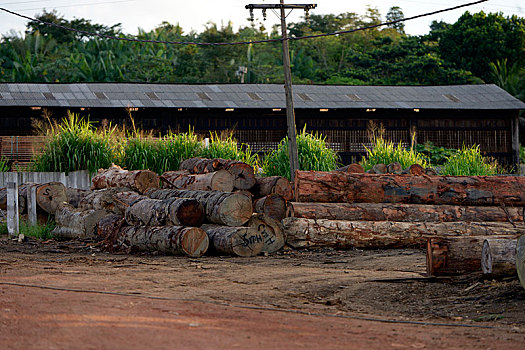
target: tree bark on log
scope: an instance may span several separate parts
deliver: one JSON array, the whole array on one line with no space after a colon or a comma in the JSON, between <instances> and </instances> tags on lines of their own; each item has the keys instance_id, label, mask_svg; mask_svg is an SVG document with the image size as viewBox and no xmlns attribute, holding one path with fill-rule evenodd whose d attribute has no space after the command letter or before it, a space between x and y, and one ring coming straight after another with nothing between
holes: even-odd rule
<instances>
[{"instance_id":1,"label":"tree bark on log","mask_svg":"<svg viewBox=\"0 0 525 350\"><path fill-rule=\"evenodd\" d=\"M259 199L254 202L254 210L255 212L264 214L276 220L280 221L286 217L287 209L287 204L283 197L277 194L271 194Z\"/></svg>"},{"instance_id":2,"label":"tree bark on log","mask_svg":"<svg viewBox=\"0 0 525 350\"><path fill-rule=\"evenodd\" d=\"M111 251L115 251L117 247L114 243L117 241L117 237L118 233L122 227L126 225L125 219L123 215L115 214L109 214L100 219L97 226L97 236L106 243L106 247Z\"/></svg>"},{"instance_id":3,"label":"tree bark on log","mask_svg":"<svg viewBox=\"0 0 525 350\"><path fill-rule=\"evenodd\" d=\"M261 252L273 253L283 248L285 241L284 228L282 224L278 221L267 216L263 214L255 213L245 226L250 227L256 229L262 236L264 240L264 244Z\"/></svg>"},{"instance_id":4,"label":"tree bark on log","mask_svg":"<svg viewBox=\"0 0 525 350\"><path fill-rule=\"evenodd\" d=\"M91 190L115 187L126 187L136 191L142 194L150 188L159 188L159 176L150 170L138 170L128 171L121 168L118 166L114 165L108 169L100 169L94 177L93 176Z\"/></svg>"},{"instance_id":5,"label":"tree bark on log","mask_svg":"<svg viewBox=\"0 0 525 350\"><path fill-rule=\"evenodd\" d=\"M227 170L234 176L234 188L243 190L247 190L253 187L256 182L253 167L243 162L233 160L229 160L217 158L216 159L196 158L191 158L182 162L179 167L180 170L186 170L193 174L201 174L208 173L220 170Z\"/></svg>"},{"instance_id":6,"label":"tree bark on log","mask_svg":"<svg viewBox=\"0 0 525 350\"><path fill-rule=\"evenodd\" d=\"M157 227L143 227L128 226L121 228L116 236L116 240L115 245L124 250L132 251L134 250L149 251L151 252L156 251L167 254L182 255L186 255L192 257L200 257L207 251L209 244L209 239L206 233L202 229L194 227L171 226Z\"/></svg>"},{"instance_id":7,"label":"tree bark on log","mask_svg":"<svg viewBox=\"0 0 525 350\"><path fill-rule=\"evenodd\" d=\"M80 200L78 207L85 210L93 209L98 210L105 210L117 214L124 214L125 210L129 206L127 203L123 202L117 198L117 195L122 192L130 192L129 188L118 188L103 188L105 189L91 191L85 196Z\"/></svg>"},{"instance_id":8,"label":"tree bark on log","mask_svg":"<svg viewBox=\"0 0 525 350\"><path fill-rule=\"evenodd\" d=\"M509 237L494 237L485 239L482 246L481 267L484 274L490 274L494 276L509 276L516 275L516 252L517 236L513 236Z\"/></svg>"},{"instance_id":9,"label":"tree bark on log","mask_svg":"<svg viewBox=\"0 0 525 350\"><path fill-rule=\"evenodd\" d=\"M234 177L228 170L219 170L214 172L203 174L191 174L185 170L183 171L173 171L165 172L160 178L166 186L164 187L166 188L211 191L232 192L234 188Z\"/></svg>"},{"instance_id":10,"label":"tree bark on log","mask_svg":"<svg viewBox=\"0 0 525 350\"><path fill-rule=\"evenodd\" d=\"M126 222L132 226L139 226L143 225L148 226L185 226L198 227L202 225L205 217L203 207L196 199L184 198L172 198L164 200L150 199L146 199L139 201L126 209L125 214Z\"/></svg>"},{"instance_id":11,"label":"tree bark on log","mask_svg":"<svg viewBox=\"0 0 525 350\"><path fill-rule=\"evenodd\" d=\"M525 205L525 177L515 176L434 176L386 175L362 174L352 174L341 172L331 172L297 171L295 179L295 195L298 202L396 203L435 204L468 205L498 205L521 206Z\"/></svg>"},{"instance_id":12,"label":"tree bark on log","mask_svg":"<svg viewBox=\"0 0 525 350\"><path fill-rule=\"evenodd\" d=\"M425 168L418 164L413 164L407 169L409 174L416 176L422 176L424 173L425 175Z\"/></svg>"},{"instance_id":13,"label":"tree bark on log","mask_svg":"<svg viewBox=\"0 0 525 350\"><path fill-rule=\"evenodd\" d=\"M523 235L518 238L516 248L516 267L517 273L521 284L525 289L525 235Z\"/></svg>"},{"instance_id":14,"label":"tree bark on log","mask_svg":"<svg viewBox=\"0 0 525 350\"><path fill-rule=\"evenodd\" d=\"M264 246L264 238L256 229L248 227L231 227L215 225L203 225L201 228L206 232L210 240L215 251L222 254L245 257L254 256L258 255L262 250Z\"/></svg>"},{"instance_id":15,"label":"tree bark on log","mask_svg":"<svg viewBox=\"0 0 525 350\"><path fill-rule=\"evenodd\" d=\"M78 208L81 200L93 191L88 190L84 190L76 188L67 187L66 190L68 201L69 204L76 208Z\"/></svg>"},{"instance_id":16,"label":"tree bark on log","mask_svg":"<svg viewBox=\"0 0 525 350\"><path fill-rule=\"evenodd\" d=\"M352 163L341 168L339 168L333 171L339 171L351 173L365 173L364 169L360 164L356 163Z\"/></svg>"},{"instance_id":17,"label":"tree bark on log","mask_svg":"<svg viewBox=\"0 0 525 350\"><path fill-rule=\"evenodd\" d=\"M398 162L392 162L394 163L390 163L387 167L387 172L391 174L400 174L403 172L403 168L401 164Z\"/></svg>"},{"instance_id":18,"label":"tree bark on log","mask_svg":"<svg viewBox=\"0 0 525 350\"><path fill-rule=\"evenodd\" d=\"M287 244L294 248L319 247L331 247L348 248L352 247L363 248L390 248L423 247L428 237L437 236L480 236L513 235L517 233L525 233L525 224L516 227L508 223L479 223L457 222L430 223L422 222L356 221L328 220L321 219L317 220L297 218L285 218L283 222L287 239Z\"/></svg>"},{"instance_id":19,"label":"tree bark on log","mask_svg":"<svg viewBox=\"0 0 525 350\"><path fill-rule=\"evenodd\" d=\"M481 236L473 236L469 237L445 237L429 238L427 242L427 274L431 276L437 276L458 275L476 272L481 272L481 258L483 242L487 237Z\"/></svg>"},{"instance_id":20,"label":"tree bark on log","mask_svg":"<svg viewBox=\"0 0 525 350\"><path fill-rule=\"evenodd\" d=\"M242 194L211 191L177 190L170 189L165 189L161 190L151 190L146 193L150 198L157 199L180 198L194 198L202 204L207 221L218 224L235 227L244 225L251 217L253 212L252 202L248 197Z\"/></svg>"},{"instance_id":21,"label":"tree bark on log","mask_svg":"<svg viewBox=\"0 0 525 350\"><path fill-rule=\"evenodd\" d=\"M256 183L251 190L255 198L259 199L268 195L273 194L277 194L283 197L287 201L293 200L293 190L291 185L287 178L279 176L272 176L270 177L262 177L256 178Z\"/></svg>"},{"instance_id":22,"label":"tree bark on log","mask_svg":"<svg viewBox=\"0 0 525 350\"><path fill-rule=\"evenodd\" d=\"M100 219L108 214L105 210L85 210L77 209L68 204L63 204L56 210L55 217L56 226L52 233L61 238L72 239L76 238L87 239L95 238L97 233L97 225Z\"/></svg>"},{"instance_id":23,"label":"tree bark on log","mask_svg":"<svg viewBox=\"0 0 525 350\"><path fill-rule=\"evenodd\" d=\"M357 221L386 221L409 222L452 222L456 221L477 222L507 222L524 223L523 208L493 206L489 207L479 206L430 205L418 204L376 203L308 203L294 202L292 204L294 212L294 216L300 218Z\"/></svg>"}]
</instances>

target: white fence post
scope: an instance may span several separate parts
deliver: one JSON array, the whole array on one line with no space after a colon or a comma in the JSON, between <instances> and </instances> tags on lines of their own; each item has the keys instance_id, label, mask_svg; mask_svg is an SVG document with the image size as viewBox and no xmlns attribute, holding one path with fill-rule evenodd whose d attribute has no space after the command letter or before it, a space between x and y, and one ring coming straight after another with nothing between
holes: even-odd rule
<instances>
[{"instance_id":1,"label":"white fence post","mask_svg":"<svg viewBox=\"0 0 525 350\"><path fill-rule=\"evenodd\" d=\"M7 220L8 232L11 237L17 237L19 233L19 220L18 197L18 187L16 182L7 182Z\"/></svg>"},{"instance_id":2,"label":"white fence post","mask_svg":"<svg viewBox=\"0 0 525 350\"><path fill-rule=\"evenodd\" d=\"M27 203L28 219L30 226L36 226L37 222L37 213L36 192L36 186L29 186L29 188L27 192Z\"/></svg>"}]
</instances>

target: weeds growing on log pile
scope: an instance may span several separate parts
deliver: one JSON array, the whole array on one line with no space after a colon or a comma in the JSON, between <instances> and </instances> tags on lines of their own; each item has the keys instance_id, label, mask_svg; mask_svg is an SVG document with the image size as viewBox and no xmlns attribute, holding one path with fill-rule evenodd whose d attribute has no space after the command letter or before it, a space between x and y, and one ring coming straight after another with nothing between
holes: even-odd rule
<instances>
[{"instance_id":1,"label":"weeds growing on log pile","mask_svg":"<svg viewBox=\"0 0 525 350\"><path fill-rule=\"evenodd\" d=\"M306 126L297 137L297 141L299 164L299 170L331 171L337 169L339 158L337 152L327 147L325 137L317 133L313 134L306 133ZM290 170L288 143L287 137L279 143L277 150L271 151L267 154L263 161L262 168L265 175L270 176L283 176L291 179Z\"/></svg>"},{"instance_id":2,"label":"weeds growing on log pile","mask_svg":"<svg viewBox=\"0 0 525 350\"><path fill-rule=\"evenodd\" d=\"M498 173L498 166L496 162L490 162L490 160L482 156L479 146L468 147L464 146L455 154L449 157L447 161L443 166L440 173L441 175L464 176L471 176L494 175Z\"/></svg>"},{"instance_id":3,"label":"weeds growing on log pile","mask_svg":"<svg viewBox=\"0 0 525 350\"><path fill-rule=\"evenodd\" d=\"M160 174L166 171L174 170L178 170L180 162L185 159L197 156L203 146L191 129L186 133L175 133L170 131L167 135L157 138L135 131L133 136L127 139L124 144L121 165L128 170L133 170L148 169Z\"/></svg>"},{"instance_id":4,"label":"weeds growing on log pile","mask_svg":"<svg viewBox=\"0 0 525 350\"><path fill-rule=\"evenodd\" d=\"M97 130L89 120L85 120L77 115L68 111L68 116L62 119L61 124L49 122L49 128L45 131L48 140L42 153L34 158L33 162L30 168L33 171L69 172L88 169L93 174L100 168L108 168L115 160L114 136L115 128L110 127Z\"/></svg>"},{"instance_id":5,"label":"weeds growing on log pile","mask_svg":"<svg viewBox=\"0 0 525 350\"><path fill-rule=\"evenodd\" d=\"M396 162L400 163L404 170L413 164L418 164L425 168L429 166L425 156L413 150L413 148L408 149L404 147L399 143L396 145L391 141L386 141L380 136L373 139L372 146L370 149L366 147L367 154L360 163L366 171L371 169L375 164L388 164Z\"/></svg>"}]
</instances>

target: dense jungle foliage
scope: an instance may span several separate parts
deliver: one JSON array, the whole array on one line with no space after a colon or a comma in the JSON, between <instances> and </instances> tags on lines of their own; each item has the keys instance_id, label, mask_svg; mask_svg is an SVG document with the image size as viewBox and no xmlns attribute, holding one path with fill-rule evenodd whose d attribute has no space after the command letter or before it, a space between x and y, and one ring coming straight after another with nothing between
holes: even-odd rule
<instances>
[{"instance_id":1,"label":"dense jungle foliage","mask_svg":"<svg viewBox=\"0 0 525 350\"><path fill-rule=\"evenodd\" d=\"M505 17L501 14L465 13L455 23L433 22L428 35L418 36L405 35L402 22L393 26L356 32L352 34L296 41L291 41L291 57L294 82L309 84L410 85L453 84L486 82L499 84L516 96L524 99L525 35L525 19L516 16ZM137 82L180 83L282 83L280 42L222 47L208 47L128 42L95 38L30 21L24 34L6 34L0 41L0 82ZM279 27L268 30L260 23L234 30L231 22L220 27L210 22L202 32L184 32L180 25L164 22L151 31L139 31L137 38L176 41L219 42L246 41L279 37ZM369 8L366 14L344 13L337 15L311 15L310 20L290 23L289 28L291 37L345 30L380 23L383 19L377 10ZM119 24L108 26L93 23L86 19L67 20L55 12L44 12L36 17L41 20L87 31L124 37L133 37L122 32ZM387 20L402 18L403 14L399 7L392 7L386 17Z\"/></svg>"}]
</instances>

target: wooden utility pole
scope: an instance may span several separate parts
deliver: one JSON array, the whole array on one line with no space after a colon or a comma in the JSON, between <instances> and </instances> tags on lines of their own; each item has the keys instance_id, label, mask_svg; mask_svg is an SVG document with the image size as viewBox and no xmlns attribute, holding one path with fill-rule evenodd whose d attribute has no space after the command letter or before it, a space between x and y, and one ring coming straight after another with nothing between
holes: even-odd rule
<instances>
[{"instance_id":1,"label":"wooden utility pole","mask_svg":"<svg viewBox=\"0 0 525 350\"><path fill-rule=\"evenodd\" d=\"M246 9L249 9L253 19L253 9L262 9L264 17L266 14L266 9L280 9L281 31L282 31L283 65L285 85L286 103L287 127L290 166L292 183L294 181L295 171L299 169L298 155L296 135L296 130L292 82L289 48L286 20L287 14L284 12L288 9L303 9L307 15L310 9L316 8L317 4L284 4L284 0L280 0L280 4L254 4L246 5Z\"/></svg>"}]
</instances>

